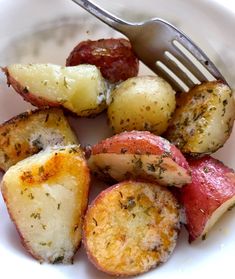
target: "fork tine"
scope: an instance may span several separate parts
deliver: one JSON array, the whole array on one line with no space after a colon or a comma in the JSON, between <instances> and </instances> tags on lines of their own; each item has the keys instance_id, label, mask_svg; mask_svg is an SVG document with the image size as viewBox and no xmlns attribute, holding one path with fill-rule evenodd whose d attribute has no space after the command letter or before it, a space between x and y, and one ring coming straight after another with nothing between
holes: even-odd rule
<instances>
[{"instance_id":1,"label":"fork tine","mask_svg":"<svg viewBox=\"0 0 235 279\"><path fill-rule=\"evenodd\" d=\"M172 42L172 47L170 50L171 54L185 66L200 82L208 81L208 78L203 74L201 70L200 71L191 60L186 56L184 52L182 52L178 47L177 48L173 42L174 40ZM177 42L178 40L178 39L176 40Z\"/></svg>"},{"instance_id":2,"label":"fork tine","mask_svg":"<svg viewBox=\"0 0 235 279\"><path fill-rule=\"evenodd\" d=\"M155 67L154 72L156 73L169 83L170 83L172 87L176 90L176 92L188 91L189 87L179 78L175 72L174 72L162 62L161 61L157 61L155 65Z\"/></svg>"},{"instance_id":3,"label":"fork tine","mask_svg":"<svg viewBox=\"0 0 235 279\"><path fill-rule=\"evenodd\" d=\"M178 76L181 81L182 81L190 88L195 86L195 84L191 79L187 73L181 69L181 67L174 61L168 56L165 54L164 60L162 61L166 66L167 67Z\"/></svg>"},{"instance_id":4,"label":"fork tine","mask_svg":"<svg viewBox=\"0 0 235 279\"><path fill-rule=\"evenodd\" d=\"M194 83L190 83L190 81L188 82L189 79L187 75L181 74L181 77L178 76L181 71L182 70L175 65L175 67L173 64L169 65L169 63L165 60L167 59L163 51L160 52L154 54L156 55L150 59L152 60L146 59L145 54L141 54L142 58L141 60L143 64L144 64L154 72L170 83L175 90L178 91L187 91L190 87L195 85Z\"/></svg>"},{"instance_id":5,"label":"fork tine","mask_svg":"<svg viewBox=\"0 0 235 279\"><path fill-rule=\"evenodd\" d=\"M193 42L190 38L185 35L181 36L180 36L177 41L190 53L191 53L202 66L215 78L213 79L219 79L224 81L225 82L226 82L224 78L220 72L214 64L202 50L196 45ZM185 54L176 46L181 53L185 56Z\"/></svg>"},{"instance_id":6,"label":"fork tine","mask_svg":"<svg viewBox=\"0 0 235 279\"><path fill-rule=\"evenodd\" d=\"M219 79L227 83L224 77L223 76L214 64L202 50L185 34L174 26L167 22L161 19L157 19L157 21L161 23L163 25L165 25L167 32L171 32L172 38L171 42L175 49L176 47L180 54L181 59L185 59L185 53L173 42L175 41L177 42L185 48L204 68L205 69L211 74L214 79ZM202 73L198 68L196 72L194 72L192 68L191 72L197 77L197 74L202 74ZM186 67L190 70L192 66L195 66L193 62L191 60L191 63ZM203 79L203 74L199 79L200 81L204 81L209 80L204 78Z\"/></svg>"},{"instance_id":7,"label":"fork tine","mask_svg":"<svg viewBox=\"0 0 235 279\"><path fill-rule=\"evenodd\" d=\"M181 92L182 90L187 92L188 86L186 85L179 79L175 73L174 73L167 67L165 66L164 68L164 63L163 63L157 58L161 58L160 57L156 57L157 61L153 59L152 61L141 59L141 62L154 72L154 73L158 75L164 79L178 92L178 91ZM173 78L174 74L177 77ZM182 87L181 83L183 83L184 85ZM166 68L168 69L166 71L165 67ZM169 72L172 72L172 73L169 74ZM160 66L159 64L158 62L160 62ZM162 56L161 57L162 59Z\"/></svg>"}]
</instances>

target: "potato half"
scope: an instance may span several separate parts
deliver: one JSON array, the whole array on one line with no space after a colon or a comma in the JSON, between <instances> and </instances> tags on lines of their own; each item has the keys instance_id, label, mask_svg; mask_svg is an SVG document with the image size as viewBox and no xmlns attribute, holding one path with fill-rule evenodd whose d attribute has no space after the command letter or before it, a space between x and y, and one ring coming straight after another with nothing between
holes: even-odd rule
<instances>
[{"instance_id":1,"label":"potato half","mask_svg":"<svg viewBox=\"0 0 235 279\"><path fill-rule=\"evenodd\" d=\"M188 163L180 151L173 145L162 137L154 135L146 131L134 131L130 132L125 132L106 139L98 143L92 147L90 158L88 160L88 165L94 174L103 179L108 180L113 179L117 181L122 181L128 179L134 179L139 178L158 183L165 186L174 186L181 187L185 184L191 182L191 177Z\"/></svg>"},{"instance_id":2,"label":"potato half","mask_svg":"<svg viewBox=\"0 0 235 279\"><path fill-rule=\"evenodd\" d=\"M107 273L118 276L127 276L136 275L147 271L166 261L168 259L175 247L180 226L179 221L179 207L177 201L169 190L156 184L131 181L124 181L100 193L98 197L93 201L86 214L84 222L84 237L83 241L89 258L97 268Z\"/></svg>"},{"instance_id":3,"label":"potato half","mask_svg":"<svg viewBox=\"0 0 235 279\"><path fill-rule=\"evenodd\" d=\"M110 103L108 107L108 118L114 133L119 133L124 131L139 130L146 130L158 135L162 134L167 129L170 118L175 109L175 92L167 82L161 78L156 76L142 76L128 79L119 85L111 94Z\"/></svg>"},{"instance_id":4,"label":"potato half","mask_svg":"<svg viewBox=\"0 0 235 279\"><path fill-rule=\"evenodd\" d=\"M214 152L223 146L231 133L235 117L235 104L231 89L227 85L220 81L216 81L212 82L206 82L193 88L189 92L183 93L177 98L177 107L165 136L184 153L195 156L203 154L209 154Z\"/></svg>"},{"instance_id":5,"label":"potato half","mask_svg":"<svg viewBox=\"0 0 235 279\"><path fill-rule=\"evenodd\" d=\"M99 113L106 108L106 84L98 68L93 65L81 65L73 67L64 67L52 64L13 64L3 69L7 76L8 84L12 86L19 94L23 96L25 100L38 107L45 106L62 106L75 113L79 116L89 116Z\"/></svg>"},{"instance_id":6,"label":"potato half","mask_svg":"<svg viewBox=\"0 0 235 279\"><path fill-rule=\"evenodd\" d=\"M11 166L15 164L19 161L36 153L37 153L48 146L59 145L77 144L78 141L74 133L71 129L67 120L62 110L58 108L50 108L46 109L40 109L23 113L0 125L0 169L6 171Z\"/></svg>"},{"instance_id":7,"label":"potato half","mask_svg":"<svg viewBox=\"0 0 235 279\"><path fill-rule=\"evenodd\" d=\"M9 214L17 229L21 237L22 242L30 254L41 262L45 261L52 263L62 262L63 263L70 263L81 241L81 230L83 219L83 215L87 205L89 184L90 178L88 168L82 152L78 146L74 145L56 148L49 148L18 163L10 168L5 174L2 182L1 189Z\"/></svg>"}]
</instances>

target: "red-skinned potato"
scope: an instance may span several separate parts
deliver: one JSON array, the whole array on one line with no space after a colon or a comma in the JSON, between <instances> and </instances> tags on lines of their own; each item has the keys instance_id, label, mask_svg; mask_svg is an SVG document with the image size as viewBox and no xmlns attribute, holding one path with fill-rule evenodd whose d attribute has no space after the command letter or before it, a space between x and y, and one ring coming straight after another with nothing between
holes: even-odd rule
<instances>
[{"instance_id":1,"label":"red-skinned potato","mask_svg":"<svg viewBox=\"0 0 235 279\"><path fill-rule=\"evenodd\" d=\"M185 208L186 218L186 226L189 233L189 241L191 242L200 238L205 239L208 232L220 217L235 204L235 176L234 171L226 166L221 162L209 156L204 157L199 159L189 160L189 164L192 172L192 182L180 189L180 193L179 198Z\"/></svg>"},{"instance_id":2,"label":"red-skinned potato","mask_svg":"<svg viewBox=\"0 0 235 279\"><path fill-rule=\"evenodd\" d=\"M89 64L96 65L100 70L104 78L105 78L111 82L116 82L125 80L131 77L137 76L139 67L139 62L132 49L131 45L129 41L123 38L119 39L109 38L111 39L102 39L95 41L90 40L81 42L73 49L66 61L66 66L75 66L81 64Z\"/></svg>"},{"instance_id":3,"label":"red-skinned potato","mask_svg":"<svg viewBox=\"0 0 235 279\"><path fill-rule=\"evenodd\" d=\"M10 167L3 177L1 189L9 214L17 229L20 235L22 244L30 254L41 262L58 263L71 263L76 252L81 242L83 217L87 206L89 185L90 177L88 168L81 149L76 145L69 145L62 147L57 147L49 148L37 154L27 158Z\"/></svg>"},{"instance_id":4,"label":"red-skinned potato","mask_svg":"<svg viewBox=\"0 0 235 279\"><path fill-rule=\"evenodd\" d=\"M128 181L124 181L105 190L99 194L89 207L84 219L83 234L83 242L85 246L88 257L95 266L100 270L109 274L119 276L130 276L140 274L146 272L150 269L155 267L167 260L173 251L176 243L180 226L179 221L179 206L177 201L173 195L167 188L154 184L144 182Z\"/></svg>"},{"instance_id":5,"label":"red-skinned potato","mask_svg":"<svg viewBox=\"0 0 235 279\"><path fill-rule=\"evenodd\" d=\"M99 176L102 178L111 178L117 181L120 181L131 178L140 178L159 183L159 184L169 186L173 185L179 187L191 181L190 173L187 161L178 149L163 138L152 134L146 131L134 131L130 132L125 132L106 139L97 144L92 147L90 158L88 160L88 164L94 174Z\"/></svg>"}]
</instances>

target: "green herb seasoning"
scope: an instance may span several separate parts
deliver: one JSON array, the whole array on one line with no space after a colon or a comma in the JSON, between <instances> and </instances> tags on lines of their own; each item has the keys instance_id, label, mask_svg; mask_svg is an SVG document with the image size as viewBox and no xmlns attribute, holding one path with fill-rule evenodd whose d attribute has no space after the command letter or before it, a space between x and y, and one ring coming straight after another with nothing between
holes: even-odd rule
<instances>
[{"instance_id":1,"label":"green herb seasoning","mask_svg":"<svg viewBox=\"0 0 235 279\"><path fill-rule=\"evenodd\" d=\"M41 214L38 212L34 212L29 216L32 218L37 219L41 219Z\"/></svg>"},{"instance_id":2,"label":"green herb seasoning","mask_svg":"<svg viewBox=\"0 0 235 279\"><path fill-rule=\"evenodd\" d=\"M53 262L53 264L60 263L64 260L64 256L58 256L58 258L57 256Z\"/></svg>"},{"instance_id":3,"label":"green herb seasoning","mask_svg":"<svg viewBox=\"0 0 235 279\"><path fill-rule=\"evenodd\" d=\"M69 88L69 87L66 77L64 75L64 80L63 81L64 87Z\"/></svg>"}]
</instances>

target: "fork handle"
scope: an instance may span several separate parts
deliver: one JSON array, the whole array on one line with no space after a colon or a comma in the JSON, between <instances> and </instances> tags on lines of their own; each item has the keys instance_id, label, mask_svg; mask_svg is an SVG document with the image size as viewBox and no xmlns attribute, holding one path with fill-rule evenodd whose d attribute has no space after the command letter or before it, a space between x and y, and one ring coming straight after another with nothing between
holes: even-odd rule
<instances>
[{"instance_id":1,"label":"fork handle","mask_svg":"<svg viewBox=\"0 0 235 279\"><path fill-rule=\"evenodd\" d=\"M102 9L97 5L87 0L71 0L99 19L103 22L105 23L116 30L124 34L126 34L128 31L128 26L130 26L132 24L119 18L110 13L103 9Z\"/></svg>"}]
</instances>

